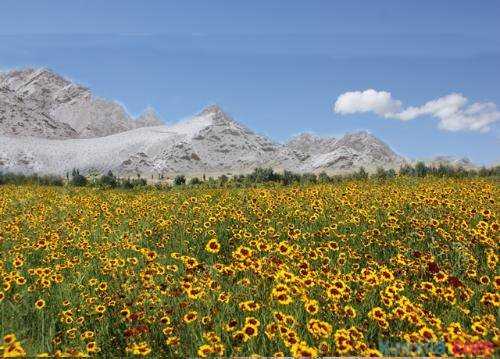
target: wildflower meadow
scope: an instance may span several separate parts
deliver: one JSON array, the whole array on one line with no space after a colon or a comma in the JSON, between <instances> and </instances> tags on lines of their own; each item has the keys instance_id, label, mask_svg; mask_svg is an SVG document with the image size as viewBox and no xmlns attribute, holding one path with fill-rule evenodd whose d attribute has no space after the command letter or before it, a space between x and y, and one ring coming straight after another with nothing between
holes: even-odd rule
<instances>
[{"instance_id":1,"label":"wildflower meadow","mask_svg":"<svg viewBox=\"0 0 500 359\"><path fill-rule=\"evenodd\" d=\"M101 356L200 357L229 356L382 356L379 343L402 342L422 348L424 343L440 343L441 352L427 355L460 355L464 343L489 343L483 354L492 355L500 342L498 320L500 279L498 263L499 211L500 188L494 179L411 178L400 176L388 181L354 180L333 184L214 189L204 188L131 190L6 184L0 187L0 356Z\"/></svg>"}]
</instances>

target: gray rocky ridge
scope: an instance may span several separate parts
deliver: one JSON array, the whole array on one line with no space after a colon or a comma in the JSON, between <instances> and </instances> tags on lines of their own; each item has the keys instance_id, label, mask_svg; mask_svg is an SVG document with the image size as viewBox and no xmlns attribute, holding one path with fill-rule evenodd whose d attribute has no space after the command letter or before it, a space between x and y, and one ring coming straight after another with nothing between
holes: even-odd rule
<instances>
[{"instance_id":1,"label":"gray rocky ridge","mask_svg":"<svg viewBox=\"0 0 500 359\"><path fill-rule=\"evenodd\" d=\"M0 117L0 134L29 136L64 139L73 138L89 138L105 136L141 127L162 124L154 114L147 112L136 121L128 115L122 106L116 102L103 99L94 96L89 89L74 83L47 69L27 69L10 71L0 74L0 103L9 103L7 108ZM41 120L33 121L33 118L46 119L46 132L36 125Z\"/></svg>"},{"instance_id":2,"label":"gray rocky ridge","mask_svg":"<svg viewBox=\"0 0 500 359\"><path fill-rule=\"evenodd\" d=\"M118 103L95 97L89 90L45 69L35 70L29 69L0 74L0 171L29 172L63 174L77 168L84 173L111 170L120 175L137 174L197 174L242 173L250 171L257 167L271 167L277 170L289 170L299 172L316 172L325 171L330 173L349 172L362 167L368 170L374 170L378 167L397 168L407 161L392 151L386 144L367 132L350 133L338 139L321 137L310 134L298 135L285 144L277 143L266 137L258 134L233 119L216 106L210 106L190 119L168 126L164 125L152 109L148 109L137 119L132 119Z\"/></svg>"},{"instance_id":3,"label":"gray rocky ridge","mask_svg":"<svg viewBox=\"0 0 500 359\"><path fill-rule=\"evenodd\" d=\"M471 162L471 160L465 157L461 158L452 156L439 155L429 159L416 160L412 163L414 164L420 161L425 163L427 166L434 167L444 166L457 168L459 167L468 170L478 169L478 166Z\"/></svg>"},{"instance_id":4,"label":"gray rocky ridge","mask_svg":"<svg viewBox=\"0 0 500 359\"><path fill-rule=\"evenodd\" d=\"M291 138L286 144L288 148L301 152L308 155L328 153L335 147L336 139L332 137L321 137L311 133L302 133Z\"/></svg>"},{"instance_id":5,"label":"gray rocky ridge","mask_svg":"<svg viewBox=\"0 0 500 359\"><path fill-rule=\"evenodd\" d=\"M65 123L55 119L43 112L38 110L38 103L29 99L22 99L12 90L4 86L0 86L0 134L11 136L29 136L60 139L61 138L75 138L79 135L72 127Z\"/></svg>"}]
</instances>

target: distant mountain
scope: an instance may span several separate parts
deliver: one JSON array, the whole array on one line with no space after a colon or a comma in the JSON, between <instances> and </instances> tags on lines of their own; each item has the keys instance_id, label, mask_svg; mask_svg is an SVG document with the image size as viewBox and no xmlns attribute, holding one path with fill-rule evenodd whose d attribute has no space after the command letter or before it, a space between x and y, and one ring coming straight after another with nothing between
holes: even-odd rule
<instances>
[{"instance_id":1,"label":"distant mountain","mask_svg":"<svg viewBox=\"0 0 500 359\"><path fill-rule=\"evenodd\" d=\"M0 86L0 134L11 136L32 136L46 138L74 138L78 137L78 133L70 126L63 122L56 120L42 111L38 111L38 104L30 99L22 99L12 90L4 86Z\"/></svg>"},{"instance_id":2,"label":"distant mountain","mask_svg":"<svg viewBox=\"0 0 500 359\"><path fill-rule=\"evenodd\" d=\"M156 126L160 126L164 124L160 119L157 114L153 108L147 108L135 121L135 126L136 128L145 127Z\"/></svg>"},{"instance_id":3,"label":"distant mountain","mask_svg":"<svg viewBox=\"0 0 500 359\"><path fill-rule=\"evenodd\" d=\"M412 161L415 163L420 161L431 167L435 167L444 166L454 167L458 168L458 167L469 170L476 169L479 167L472 163L470 159L466 158L462 158L451 156L446 156L442 155L440 156L436 156L432 158L428 159L418 160Z\"/></svg>"},{"instance_id":4,"label":"distant mountain","mask_svg":"<svg viewBox=\"0 0 500 359\"><path fill-rule=\"evenodd\" d=\"M304 154L311 155L322 154L330 152L333 150L337 141L334 137L322 137L309 133L303 133L298 135L291 138L286 144L289 149L304 153Z\"/></svg>"},{"instance_id":5,"label":"distant mountain","mask_svg":"<svg viewBox=\"0 0 500 359\"><path fill-rule=\"evenodd\" d=\"M78 168L85 172L92 170L104 171L111 170L119 174L165 174L240 173L250 171L257 167L270 167L302 172L325 170L331 172L351 170L363 166L369 168L375 163L389 168L399 163L400 158L382 143L367 133L350 134L336 141L330 152L318 147L304 145L311 150L306 154L295 147L276 143L266 137L257 134L234 120L216 106L211 106L189 120L170 126L143 127L104 137L80 139L55 140L30 137L0 137L0 170L62 174Z\"/></svg>"},{"instance_id":6,"label":"distant mountain","mask_svg":"<svg viewBox=\"0 0 500 359\"><path fill-rule=\"evenodd\" d=\"M30 136L59 139L100 137L122 132L141 127L161 124L160 120L154 115L150 111L136 121L128 115L120 104L100 98L94 96L89 89L74 83L47 69L24 69L0 73L0 104L8 103L8 106L2 105L0 115L0 134L11 135Z\"/></svg>"},{"instance_id":7,"label":"distant mountain","mask_svg":"<svg viewBox=\"0 0 500 359\"><path fill-rule=\"evenodd\" d=\"M0 171L31 172L64 174L78 167L82 172L111 170L118 174L203 174L242 173L250 171L257 167L271 167L277 170L289 170L297 172L315 172L340 173L351 172L363 167L370 172L379 167L396 169L409 161L398 155L386 144L366 131L345 134L342 138L322 137L307 133L297 135L284 144L277 143L266 137L258 134L236 121L216 106L210 106L190 119L170 126L165 126L153 109L148 108L136 119L131 118L120 104L94 96L88 89L72 82L46 69L27 69L0 73ZM425 162L431 165L448 164L465 167L474 166L467 160L448 157L438 157Z\"/></svg>"},{"instance_id":8,"label":"distant mountain","mask_svg":"<svg viewBox=\"0 0 500 359\"><path fill-rule=\"evenodd\" d=\"M308 158L299 166L299 170L304 171L316 172L320 171L335 172L342 172L351 171L363 167L368 170L373 170L378 167L387 168L398 168L407 161L404 158L398 155L390 149L390 147L372 135L365 131L347 134L338 140L333 138L324 138L309 134L303 134L295 137L286 145L293 150L300 151L307 154Z\"/></svg>"}]
</instances>

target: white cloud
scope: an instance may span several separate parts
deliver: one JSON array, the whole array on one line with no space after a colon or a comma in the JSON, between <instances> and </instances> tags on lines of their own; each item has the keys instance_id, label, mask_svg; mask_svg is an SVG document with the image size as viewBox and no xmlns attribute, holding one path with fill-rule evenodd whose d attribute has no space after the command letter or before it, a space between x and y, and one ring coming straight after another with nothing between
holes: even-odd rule
<instances>
[{"instance_id":1,"label":"white cloud","mask_svg":"<svg viewBox=\"0 0 500 359\"><path fill-rule=\"evenodd\" d=\"M374 112L379 115L384 116L400 111L401 106L401 101L393 100L389 92L381 91L377 91L373 89L367 89L369 90L361 91L347 92L339 96L335 104L335 112L342 114L351 114L363 112Z\"/></svg>"},{"instance_id":2,"label":"white cloud","mask_svg":"<svg viewBox=\"0 0 500 359\"><path fill-rule=\"evenodd\" d=\"M449 95L430 101L419 107L408 107L394 117L403 120L411 120L420 116L431 115L440 118L447 118L455 114L467 103L467 99L463 95L454 93Z\"/></svg>"},{"instance_id":3,"label":"white cloud","mask_svg":"<svg viewBox=\"0 0 500 359\"><path fill-rule=\"evenodd\" d=\"M494 103L490 102L476 102L467 106L468 100L463 94L453 93L428 102L421 106L417 107L410 106L402 110L402 105L401 101L393 99L391 93L371 89L364 91L346 92L338 97L334 108L335 112L343 115L348 114L372 112L383 117L407 121L424 116L431 116L439 119L438 127L443 130L453 131L466 130L484 132L490 131L490 124L500 121L500 112Z\"/></svg>"}]
</instances>

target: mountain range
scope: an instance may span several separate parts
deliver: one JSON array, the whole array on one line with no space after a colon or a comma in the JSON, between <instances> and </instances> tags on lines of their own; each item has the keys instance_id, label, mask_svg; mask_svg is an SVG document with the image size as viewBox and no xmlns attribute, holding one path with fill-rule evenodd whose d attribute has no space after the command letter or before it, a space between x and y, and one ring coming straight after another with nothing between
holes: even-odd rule
<instances>
[{"instance_id":1,"label":"mountain range","mask_svg":"<svg viewBox=\"0 0 500 359\"><path fill-rule=\"evenodd\" d=\"M141 174L146 175L202 174L243 173L258 167L271 167L277 170L289 170L297 172L316 172L325 171L331 173L351 172L362 167L371 171L378 167L397 169L409 161L396 153L386 144L366 131L350 133L338 139L330 137L321 137L308 133L301 134L282 144L260 135L233 119L218 106L210 106L189 119L169 126L165 125L150 107L139 118L132 118L119 103L97 97L89 90L47 69L25 69L0 73L0 170L13 172L63 174L77 167L84 173L95 171L104 172L110 170L121 175ZM443 157L440 161L452 162L456 159Z\"/></svg>"},{"instance_id":2,"label":"mountain range","mask_svg":"<svg viewBox=\"0 0 500 359\"><path fill-rule=\"evenodd\" d=\"M93 96L90 90L72 82L47 69L25 69L23 70L0 73L0 134L11 135L31 136L43 138L65 139L72 138L91 138L105 136L145 126L161 125L162 123L150 109L137 119L132 119L118 103Z\"/></svg>"}]
</instances>

